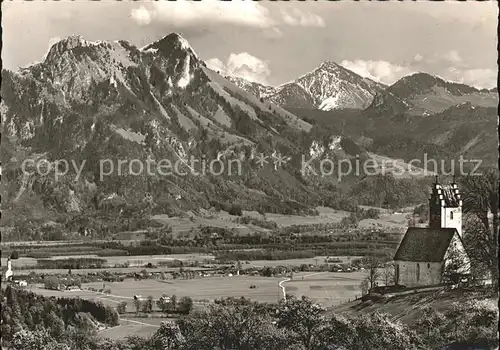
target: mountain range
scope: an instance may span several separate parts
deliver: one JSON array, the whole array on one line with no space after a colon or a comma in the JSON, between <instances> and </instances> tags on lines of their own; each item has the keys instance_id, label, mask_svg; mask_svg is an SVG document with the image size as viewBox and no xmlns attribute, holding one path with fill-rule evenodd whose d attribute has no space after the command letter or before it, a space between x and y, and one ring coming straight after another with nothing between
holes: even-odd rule
<instances>
[{"instance_id":1,"label":"mountain range","mask_svg":"<svg viewBox=\"0 0 500 350\"><path fill-rule=\"evenodd\" d=\"M423 153L444 159L457 159L460 155L474 159L481 159L484 165L491 165L497 163L497 130L490 125L497 125L498 89L480 89L463 84L448 81L426 73L416 73L403 77L390 86L384 86L351 72L337 64L326 61L318 68L292 82L273 88L246 81L241 78L228 78L251 93L283 106L310 123L334 130L356 142L368 151L408 161L423 156ZM344 101L330 105L328 101ZM338 90L338 86L349 87ZM365 97L354 102L359 96ZM315 88L304 89L305 86Z\"/></svg>"},{"instance_id":2,"label":"mountain range","mask_svg":"<svg viewBox=\"0 0 500 350\"><path fill-rule=\"evenodd\" d=\"M350 174L341 180L334 176L310 176L300 172L302 155L334 160L391 157L406 159L415 151L430 150L437 154L452 157L465 150L471 154L481 156L493 143L491 123L496 120L497 93L448 82L424 73L406 77L388 87L360 76L328 60L314 70L289 83L273 88L234 77L225 77L210 69L182 36L173 33L140 49L126 41L90 42L75 34L53 45L41 62L14 72L2 69L1 103L3 180L1 186L3 216L1 226L18 227L17 238L28 237L39 223L54 221L73 231L89 226L104 232L123 230L123 221L135 228L148 227L148 216L155 214L177 216L204 208L237 205L248 210L292 214L311 214L315 206L324 205L350 210L360 204L374 205L385 201L395 207L426 199L422 174L404 176L401 180L383 177L362 178ZM138 174L131 164L132 158L157 164L166 159L180 164L185 174ZM194 158L210 161L240 159L243 170L236 174L222 172L220 176L202 172L203 164L189 162ZM56 178L56 170L65 165L60 160L82 165L81 172L74 169ZM285 164L273 165L272 158L284 154L289 161ZM103 178L102 160L116 167ZM41 171L35 172L37 163L24 161L46 159ZM267 164L256 165L257 157L263 154L268 156ZM392 192L401 190L400 183L404 184L405 194L398 197ZM391 183L386 191L380 191L380 181ZM120 160L129 161L123 166L118 165ZM470 129L471 116L476 127Z\"/></svg>"},{"instance_id":3,"label":"mountain range","mask_svg":"<svg viewBox=\"0 0 500 350\"><path fill-rule=\"evenodd\" d=\"M386 86L369 79L364 78L334 62L326 61L311 72L307 73L291 82L279 86L274 88L246 80L241 78L228 76L227 78L242 88L257 96L271 101L287 108L313 108L322 110L343 109L348 108L363 109L369 106L376 94L384 90Z\"/></svg>"}]
</instances>

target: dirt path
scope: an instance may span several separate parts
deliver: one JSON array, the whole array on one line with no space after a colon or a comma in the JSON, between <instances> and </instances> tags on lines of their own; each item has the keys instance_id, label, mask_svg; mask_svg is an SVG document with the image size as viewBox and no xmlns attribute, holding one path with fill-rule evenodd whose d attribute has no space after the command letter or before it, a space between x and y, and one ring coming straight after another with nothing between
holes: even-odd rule
<instances>
[{"instance_id":1,"label":"dirt path","mask_svg":"<svg viewBox=\"0 0 500 350\"><path fill-rule=\"evenodd\" d=\"M119 320L124 321L134 323L145 326L149 326L157 328L160 328L160 326L158 325L151 324L138 321L127 319L122 318Z\"/></svg>"},{"instance_id":2,"label":"dirt path","mask_svg":"<svg viewBox=\"0 0 500 350\"><path fill-rule=\"evenodd\" d=\"M286 288L284 285L284 283L289 281L292 279L290 278L286 278L278 283L279 286L282 290L283 296L283 298L286 302ZM301 275L302 279L304 279L308 277L316 275L326 273L324 272L316 272L314 273L313 273L302 276Z\"/></svg>"},{"instance_id":3,"label":"dirt path","mask_svg":"<svg viewBox=\"0 0 500 350\"><path fill-rule=\"evenodd\" d=\"M282 289L283 297L286 303L286 289L284 285L282 284L284 283L291 280L292 279L288 278L284 280L283 280L278 283L279 287Z\"/></svg>"}]
</instances>

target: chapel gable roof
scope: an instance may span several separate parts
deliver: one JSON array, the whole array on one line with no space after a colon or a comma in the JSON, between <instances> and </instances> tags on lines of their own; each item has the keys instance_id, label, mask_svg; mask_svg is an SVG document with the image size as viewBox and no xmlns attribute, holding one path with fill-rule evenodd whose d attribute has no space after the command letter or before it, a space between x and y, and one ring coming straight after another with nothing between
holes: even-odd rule
<instances>
[{"instance_id":1,"label":"chapel gable roof","mask_svg":"<svg viewBox=\"0 0 500 350\"><path fill-rule=\"evenodd\" d=\"M455 228L429 228L409 227L394 256L394 260L404 261L427 262L442 262L454 235L459 233Z\"/></svg>"}]
</instances>

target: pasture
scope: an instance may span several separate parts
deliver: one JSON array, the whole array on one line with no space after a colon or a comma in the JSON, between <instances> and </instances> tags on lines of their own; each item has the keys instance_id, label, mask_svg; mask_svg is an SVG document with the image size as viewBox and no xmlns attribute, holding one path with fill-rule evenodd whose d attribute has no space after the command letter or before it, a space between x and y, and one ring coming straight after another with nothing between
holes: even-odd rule
<instances>
[{"instance_id":1,"label":"pasture","mask_svg":"<svg viewBox=\"0 0 500 350\"><path fill-rule=\"evenodd\" d=\"M230 297L238 298L243 297L256 301L273 303L279 301L283 295L279 283L283 281L282 285L286 288L286 292L299 297L303 295L308 297L325 306L339 305L360 295L360 282L367 275L363 270L349 273L337 272L303 272L294 274L293 279L289 280L285 277L238 276L212 277L200 277L193 279L159 280L152 279L136 281L132 279L127 279L122 282L95 282L82 284L82 290L72 291L64 291L46 290L40 285L30 287L32 291L46 296L67 297L78 297L99 300L106 304L114 306L123 301L128 302L127 311L134 311L133 300L134 295L141 295L145 298L151 295L155 300L164 294L175 295L179 298L185 296L191 297L195 301L212 301L216 299ZM110 295L89 291L89 288L100 289L104 288L112 290ZM251 289L252 284L256 287Z\"/></svg>"},{"instance_id":2,"label":"pasture","mask_svg":"<svg viewBox=\"0 0 500 350\"><path fill-rule=\"evenodd\" d=\"M243 215L255 218L275 222L280 227L285 227L295 225L308 225L332 223L338 223L350 214L344 211L331 209L326 207L317 207L318 214L320 215L314 216L288 215L268 213L264 216L256 211L243 211ZM222 211L216 215L225 220L231 219L231 216L227 213Z\"/></svg>"},{"instance_id":3,"label":"pasture","mask_svg":"<svg viewBox=\"0 0 500 350\"><path fill-rule=\"evenodd\" d=\"M179 298L185 296L191 297L195 301L207 300L212 301L219 298L244 296L253 300L264 302L277 302L282 295L278 284L283 278L270 278L255 276L233 276L231 277L206 277L187 280L180 279L174 280L156 280L152 279L136 281L132 279L127 279L122 282L95 282L82 284L82 290L76 291L62 291L46 290L40 285L31 287L33 292L48 296L65 297L77 297L100 300L106 304L116 306L119 302L124 301L128 302L127 311L134 311L133 300L133 295L141 295L145 298L151 295L156 301L162 294L175 295ZM105 288L111 290L111 294L107 295L87 290L89 288L100 289ZM255 285L256 289L250 289L250 285Z\"/></svg>"},{"instance_id":4,"label":"pasture","mask_svg":"<svg viewBox=\"0 0 500 350\"><path fill-rule=\"evenodd\" d=\"M156 215L151 218L163 224L171 225L173 233L187 232L192 229L199 227L198 225L218 227L236 230L240 234L246 234L258 231L268 232L268 230L251 224L245 225L232 222L237 217L230 215L227 211L211 212L202 209L199 215L192 213L191 218L169 217L166 215ZM338 223L344 218L348 216L348 212L333 209L325 207L316 207L320 215L314 216L288 215L267 213L265 216L255 211L243 211L243 216L247 216L262 220L275 222L279 227L283 227L295 225L307 225L331 223Z\"/></svg>"},{"instance_id":5,"label":"pasture","mask_svg":"<svg viewBox=\"0 0 500 350\"><path fill-rule=\"evenodd\" d=\"M283 266L299 266L304 264L311 265L324 264L327 256L317 256L313 258L290 259L280 260L259 260L249 261L249 264L245 264L241 262L243 268L250 267L263 267L270 266L268 267ZM342 261L342 263L348 263L353 260L363 258L360 256L330 256L336 258Z\"/></svg>"},{"instance_id":6,"label":"pasture","mask_svg":"<svg viewBox=\"0 0 500 350\"><path fill-rule=\"evenodd\" d=\"M104 338L107 338L115 340L122 339L129 336L134 336L145 337L149 336L157 330L162 322L168 321L170 319L162 318L140 318L130 317L122 318L121 316L119 326L109 328L99 331L99 335Z\"/></svg>"},{"instance_id":7,"label":"pasture","mask_svg":"<svg viewBox=\"0 0 500 350\"><path fill-rule=\"evenodd\" d=\"M297 297L306 296L317 303L325 307L329 307L342 304L361 296L360 282L366 276L366 272L358 271L350 273L325 272L307 273L298 274L294 275L293 279L282 283L286 290L286 293Z\"/></svg>"},{"instance_id":8,"label":"pasture","mask_svg":"<svg viewBox=\"0 0 500 350\"><path fill-rule=\"evenodd\" d=\"M206 259L210 260L214 259L214 256L209 254L181 254L137 256L112 256L100 257L94 254L90 254L87 255L55 256L43 259L50 259L55 260L71 258L97 258L106 260L108 266L120 265L128 263L130 267L134 267L143 268L146 264L151 263L155 265L162 261L171 261L175 260L188 261L197 261L202 264ZM37 258L21 257L20 258L12 261L13 270L17 267L21 268L30 266L34 267L37 262ZM40 270L34 269L27 269L22 271L25 273L29 273L30 271L34 271L38 273L52 273L47 269ZM88 272L102 270L106 269L79 269L78 272ZM6 265L7 258L2 257L1 262L2 267ZM58 270L54 273L61 273L61 270ZM113 271L118 271L117 269L113 269ZM130 270L125 269L128 273Z\"/></svg>"},{"instance_id":9,"label":"pasture","mask_svg":"<svg viewBox=\"0 0 500 350\"><path fill-rule=\"evenodd\" d=\"M170 217L167 215L157 215L150 217L154 220L158 221L159 223L168 225L171 227L174 234L178 234L184 232L188 232L192 229L195 229L201 226L209 226L235 230L241 234L248 234L256 231L243 225L232 222L235 217L224 212L224 214L216 213L210 214L207 212L204 216L200 216L193 214L189 217Z\"/></svg>"},{"instance_id":10,"label":"pasture","mask_svg":"<svg viewBox=\"0 0 500 350\"><path fill-rule=\"evenodd\" d=\"M359 282L365 277L366 272L358 271L353 273L311 272L296 273L291 281L284 277L236 276L228 277L205 277L186 280L181 279L171 280L154 280L150 279L137 281L130 279L120 282L97 282L82 284L82 290L72 291L60 291L46 290L40 285L30 287L32 291L46 296L65 297L77 297L99 301L114 307L123 300L127 302L127 314L121 315L120 326L102 330L98 333L104 337L115 339L123 338L129 335L147 336L155 331L159 327L160 323L169 319L158 317L135 317L134 295L140 295L145 298L151 295L156 301L162 294L175 295L179 298L186 296L191 297L195 303L195 309L202 308L206 301L229 297L239 298L244 297L254 301L274 303L279 301L283 297L282 288L278 285L281 281L287 293L297 297L306 296L325 307L335 306L349 301L360 295ZM87 288L100 289L104 287L112 290L109 295L91 291ZM256 286L251 290L250 285Z\"/></svg>"},{"instance_id":11,"label":"pasture","mask_svg":"<svg viewBox=\"0 0 500 350\"><path fill-rule=\"evenodd\" d=\"M243 235L255 232L268 232L269 230L250 224L239 224L232 221L237 218L224 211L214 212L210 212L206 210L201 210L199 214L191 213L191 218L169 217L166 215L156 215L151 218L161 223L170 225L174 234L178 234L183 232L187 232L200 226L206 226L219 227L233 230L239 234ZM318 215L313 216L290 215L267 213L263 215L255 211L243 211L243 216L247 216L261 220L274 222L280 227L284 227L296 225L308 225L323 224L340 223L342 219L348 217L350 213L345 211L332 209L327 207L317 207ZM414 208L403 213L391 213L390 211L379 208L374 208L380 210L380 218L376 219L365 219L360 222L360 227L365 228L399 230L407 226L408 215Z\"/></svg>"},{"instance_id":12,"label":"pasture","mask_svg":"<svg viewBox=\"0 0 500 350\"><path fill-rule=\"evenodd\" d=\"M278 284L281 278L270 278L255 276L233 276L231 277L205 277L185 280L181 279L173 280L146 280L136 281L128 279L123 282L106 282L105 287L111 289L111 293L109 297L112 299L132 300L135 294L139 294L144 297L151 296L157 300L162 294L175 295L179 298L185 296L191 297L194 301L205 300L213 301L218 298L231 297L244 297L264 302L277 302L281 296ZM83 288L94 288L99 289L103 287L103 282L95 282L82 285ZM250 289L250 285L255 285L256 289ZM129 307L131 311L134 306L130 303Z\"/></svg>"}]
</instances>

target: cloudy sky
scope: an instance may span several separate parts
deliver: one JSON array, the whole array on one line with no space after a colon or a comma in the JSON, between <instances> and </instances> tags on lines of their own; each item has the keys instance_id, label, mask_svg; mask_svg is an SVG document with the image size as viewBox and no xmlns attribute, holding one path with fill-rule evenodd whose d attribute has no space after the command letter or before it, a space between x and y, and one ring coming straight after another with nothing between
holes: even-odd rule
<instances>
[{"instance_id":1,"label":"cloudy sky","mask_svg":"<svg viewBox=\"0 0 500 350\"><path fill-rule=\"evenodd\" d=\"M94 2L84 1L64 2L2 2L3 47L2 52L3 67L14 70L42 59L51 44L71 34L79 34L88 40L127 40L140 47L175 31L187 39L201 58L215 68L259 82L276 85L289 81L313 69L326 60L335 61L364 76L389 84L409 73L423 71L451 80L488 88L496 86L497 72L497 19L498 11L496 2L449 2L441 3L419 2L256 2L245 0L226 2L204 0L200 2L183 1L171 2Z\"/></svg>"}]
</instances>

